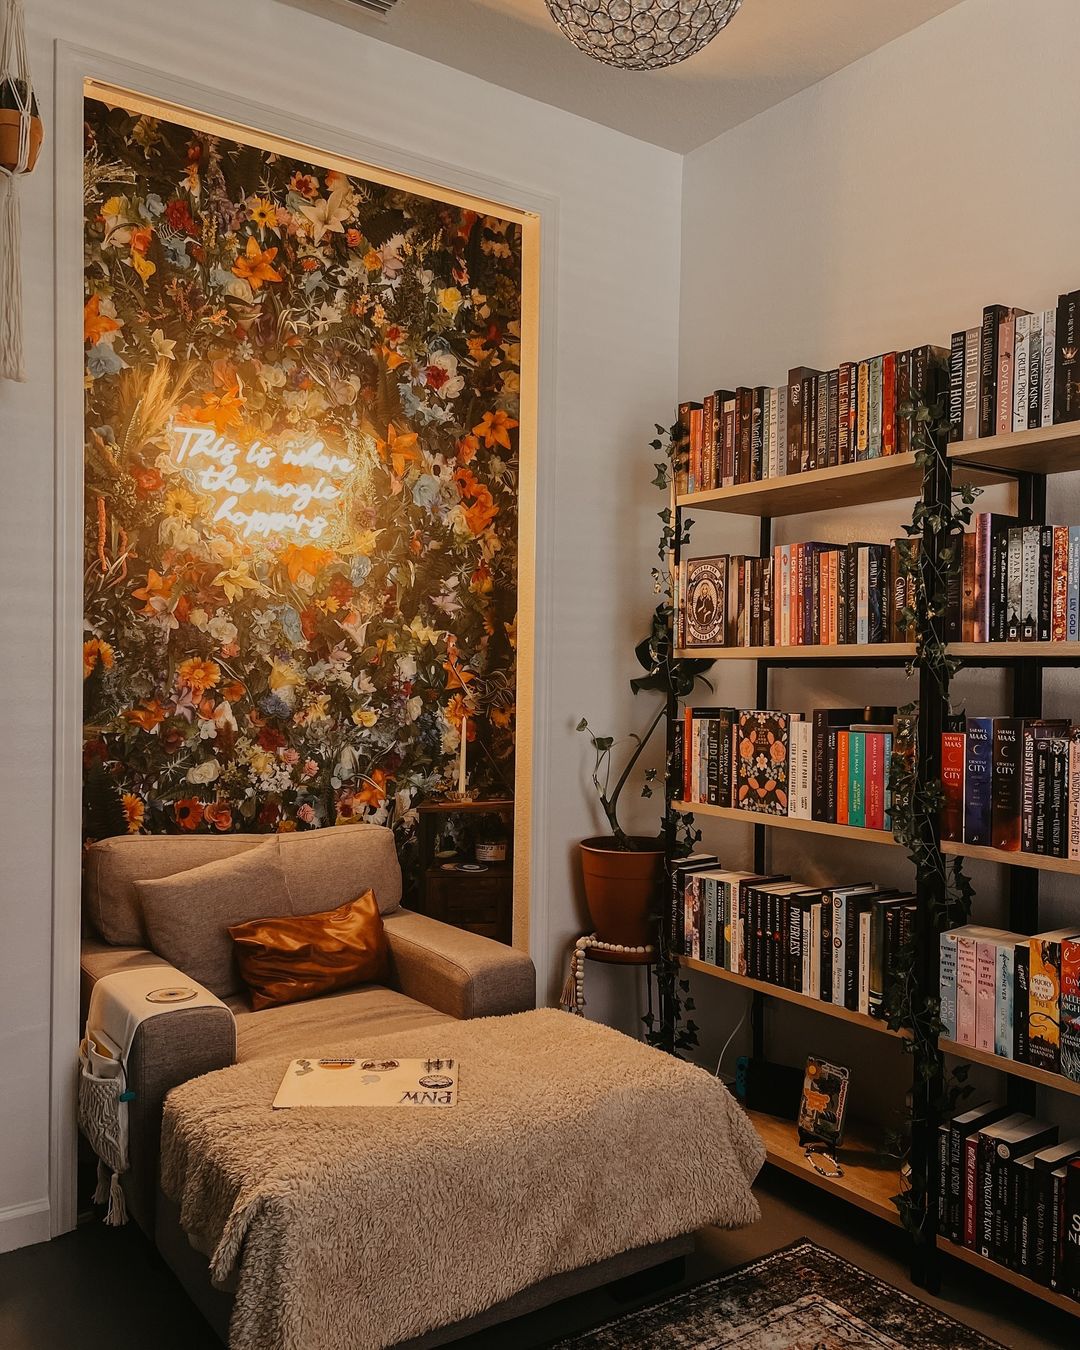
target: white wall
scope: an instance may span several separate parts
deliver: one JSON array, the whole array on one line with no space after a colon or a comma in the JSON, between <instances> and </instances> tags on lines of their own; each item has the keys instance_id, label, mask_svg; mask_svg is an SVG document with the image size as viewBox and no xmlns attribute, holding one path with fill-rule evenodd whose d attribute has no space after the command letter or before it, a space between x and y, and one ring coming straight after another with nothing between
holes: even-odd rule
<instances>
[{"instance_id":1,"label":"white wall","mask_svg":"<svg viewBox=\"0 0 1080 1350\"><path fill-rule=\"evenodd\" d=\"M829 369L839 362L930 341L948 346L951 332L977 324L983 305L997 302L1041 309L1080 284L1077 224L1080 219L1080 124L1072 106L1080 55L1080 6L1073 0L970 0L685 157L684 168L679 397L699 397L710 388L782 383L792 365ZM871 677L807 671L774 676L772 705L806 712L816 706L901 702L912 696L894 672ZM910 884L910 870L888 850L855 844L840 849L804 835L776 841L774 865L818 877L874 877ZM811 1042L858 1063L872 1037L848 1036L814 1016L797 1018L773 1008L768 1044L775 1056L796 1064ZM805 516L776 522L780 542L819 538L892 538L909 507L902 503L824 519ZM741 1001L699 982L711 1046L738 1019ZM972 712L1002 713L997 678L966 674L956 691ZM1080 492L1075 476L1050 481L1050 520L1080 521ZM1047 677L1048 703L1058 715L1080 716L1078 675L1071 672ZM972 867L982 916L999 916L1003 869ZM692 552L735 551L729 522L700 519ZM749 859L749 829L713 827L706 839L733 860ZM1050 882L1043 887L1049 924L1065 922L1075 885ZM729 665L722 669L725 699L754 699L749 672ZM854 1080L858 1095L883 1081L879 1060L872 1073ZM756 549L755 523L742 525L739 548ZM1080 921L1080 905L1072 898L1071 917Z\"/></svg>"},{"instance_id":2,"label":"white wall","mask_svg":"<svg viewBox=\"0 0 1080 1350\"><path fill-rule=\"evenodd\" d=\"M584 748L571 729L582 714L619 726L630 721L630 644L651 609L646 541L652 534L648 429L674 406L681 158L268 0L187 0L180 6L161 0L28 0L31 57L47 128L53 103L53 45L60 38L194 80L383 144L554 197L558 205L555 344L541 381L553 413L540 432L541 529L538 609L548 612L547 641L539 657L538 709L547 714L536 743L539 792L533 898L542 998L553 998L570 938L581 931L573 841L598 828L584 789ZM0 431L5 489L0 495L0 602L5 640L0 645L0 741L5 757L0 783L0 932L0 1052L6 1067L0 1102L0 1249L48 1237L51 888L54 482L54 137L48 129L42 161L23 187L24 269L29 382L0 388ZM59 166L64 174L80 175L78 160ZM62 548L79 552L82 540L71 537Z\"/></svg>"}]
</instances>

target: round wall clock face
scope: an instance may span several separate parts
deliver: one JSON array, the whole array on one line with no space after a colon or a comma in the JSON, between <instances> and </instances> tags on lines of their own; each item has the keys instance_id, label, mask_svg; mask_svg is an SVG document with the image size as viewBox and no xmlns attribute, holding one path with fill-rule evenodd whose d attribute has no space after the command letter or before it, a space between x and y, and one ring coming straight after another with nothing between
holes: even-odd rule
<instances>
[{"instance_id":1,"label":"round wall clock face","mask_svg":"<svg viewBox=\"0 0 1080 1350\"><path fill-rule=\"evenodd\" d=\"M697 565L688 583L686 598L686 619L687 633L692 643L716 643L722 636L724 617L724 579L719 567L713 564Z\"/></svg>"}]
</instances>

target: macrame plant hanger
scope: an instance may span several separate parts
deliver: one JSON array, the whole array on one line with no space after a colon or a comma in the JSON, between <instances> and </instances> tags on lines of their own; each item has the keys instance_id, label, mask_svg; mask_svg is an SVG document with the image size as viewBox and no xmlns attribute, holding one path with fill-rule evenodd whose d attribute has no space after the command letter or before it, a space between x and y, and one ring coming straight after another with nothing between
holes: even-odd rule
<instances>
[{"instance_id":1,"label":"macrame plant hanger","mask_svg":"<svg viewBox=\"0 0 1080 1350\"><path fill-rule=\"evenodd\" d=\"M19 381L26 379L23 365L20 220L17 179L32 170L41 145L42 129L32 85L27 50L22 0L0 0L0 173L0 378Z\"/></svg>"}]
</instances>

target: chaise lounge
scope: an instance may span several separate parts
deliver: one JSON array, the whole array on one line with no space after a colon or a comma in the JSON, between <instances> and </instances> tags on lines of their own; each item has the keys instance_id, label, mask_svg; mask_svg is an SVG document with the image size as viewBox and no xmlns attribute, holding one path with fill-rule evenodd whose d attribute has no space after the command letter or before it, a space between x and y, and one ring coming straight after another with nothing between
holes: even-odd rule
<instances>
[{"instance_id":1,"label":"chaise lounge","mask_svg":"<svg viewBox=\"0 0 1080 1350\"><path fill-rule=\"evenodd\" d=\"M279 863L294 915L333 909L370 888L376 895L391 953L389 981L252 1012L239 978L207 1007L172 1009L141 1024L129 1051L130 1167L122 1179L128 1207L223 1340L235 1346L338 1346L341 1325L311 1332L311 1308L290 1309L289 1287L304 1283L305 1252L318 1238L317 1201L276 1228L273 1212L284 1188L309 1186L299 1160L311 1150L331 1209L362 1174L343 1160L373 1126L358 1112L272 1112L268 1103L289 1059L334 1048L422 1056L447 1046L460 1056L464 1087L449 1135L446 1112L384 1112L363 1151L389 1150L377 1173L363 1179L336 1251L342 1260L361 1222L364 1199L385 1184L406 1217L377 1244L363 1242L350 1259L364 1266L370 1286L398 1261L402 1231L424 1225L409 1187L436 1149L461 1146L431 1213L451 1228L464 1207L453 1204L455 1185L479 1196L486 1170L501 1170L506 1182L490 1202L508 1213L479 1215L504 1255L501 1272L484 1271L483 1287L470 1295L466 1254L486 1241L485 1230L447 1242L447 1259L461 1270L424 1273L430 1308L396 1296L381 1310L370 1292L361 1305L374 1319L367 1333L354 1310L348 1344L431 1346L686 1254L703 1222L742 1224L757 1216L748 1185L762 1163L760 1143L725 1091L708 1076L608 1030L556 1012L536 1012L533 964L524 953L402 909L400 871L390 830L363 824L283 836L127 836L94 843L87 858L85 911L95 935L83 940L83 1002L99 980L118 971L160 967L162 985L191 984L230 944L225 925L257 916L273 886L262 887L259 868ZM643 1213L612 1214L598 1157L640 1156L651 1149L655 1177L642 1177ZM186 907L173 923L143 912L140 886L165 879ZM685 1124L668 1126L671 1093L687 1089L679 1074L692 1075ZM241 854L249 880L242 897L219 884ZM537 1066L520 1102L510 1086L523 1063ZM244 1299L244 1278L258 1267L259 1307ZM672 1158L656 1157L656 1130L670 1130ZM705 1186L673 1175L671 1168L716 1174ZM618 1130L635 1136L633 1155L610 1147ZM440 1245L427 1226L424 1259L437 1263ZM649 1204L650 1184L676 1204ZM578 1195L590 1195L599 1208L575 1210ZM270 1159L253 1179L248 1158ZM569 1174L580 1163L596 1183ZM415 1285L416 1269L398 1279Z\"/></svg>"}]
</instances>

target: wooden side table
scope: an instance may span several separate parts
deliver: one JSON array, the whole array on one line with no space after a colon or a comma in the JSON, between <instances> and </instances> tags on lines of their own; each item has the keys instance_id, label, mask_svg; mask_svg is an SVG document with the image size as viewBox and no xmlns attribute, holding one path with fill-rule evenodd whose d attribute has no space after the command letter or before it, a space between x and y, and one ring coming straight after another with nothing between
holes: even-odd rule
<instances>
[{"instance_id":1,"label":"wooden side table","mask_svg":"<svg viewBox=\"0 0 1080 1350\"><path fill-rule=\"evenodd\" d=\"M421 885L420 910L428 916L509 945L512 940L513 899L513 871L511 846L514 804L510 798L472 801L434 801L421 804L418 809L418 842ZM436 857L436 844L440 829L450 816L476 820L486 815L497 815L507 822L508 856L505 862L484 864L485 871L467 872L447 869L446 864L458 865L475 861L471 855L461 850L452 858Z\"/></svg>"}]
</instances>

